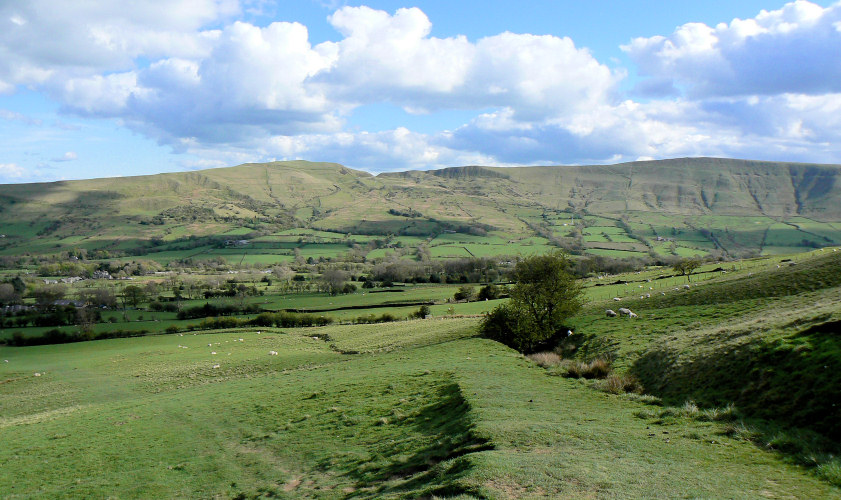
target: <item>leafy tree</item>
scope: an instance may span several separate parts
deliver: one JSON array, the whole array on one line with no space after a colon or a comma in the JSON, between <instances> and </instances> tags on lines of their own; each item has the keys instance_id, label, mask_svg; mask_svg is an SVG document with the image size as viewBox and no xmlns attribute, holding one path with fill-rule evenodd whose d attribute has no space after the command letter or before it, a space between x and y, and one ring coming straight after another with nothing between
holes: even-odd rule
<instances>
[{"instance_id":1,"label":"leafy tree","mask_svg":"<svg viewBox=\"0 0 841 500\"><path fill-rule=\"evenodd\" d=\"M465 285L467 286L461 286L455 293L453 298L458 301L464 300L468 302L474 299L476 295L474 287Z\"/></svg>"},{"instance_id":2,"label":"leafy tree","mask_svg":"<svg viewBox=\"0 0 841 500\"><path fill-rule=\"evenodd\" d=\"M13 287L15 292L19 294L23 294L27 288L25 283L20 276L16 276L16 277L12 279L11 283Z\"/></svg>"},{"instance_id":3,"label":"leafy tree","mask_svg":"<svg viewBox=\"0 0 841 500\"><path fill-rule=\"evenodd\" d=\"M551 340L565 330L564 323L579 310L583 303L583 293L582 284L569 272L572 265L565 253L559 252L529 257L517 263L513 276L516 283L510 291L511 300L506 304L500 305L487 315L480 326L480 330L484 336L501 342L522 352L531 352L541 345Z\"/></svg>"},{"instance_id":4,"label":"leafy tree","mask_svg":"<svg viewBox=\"0 0 841 500\"><path fill-rule=\"evenodd\" d=\"M482 301L485 300L494 300L499 298L502 293L501 289L499 286L492 284L488 284L480 289L478 296L478 300Z\"/></svg>"},{"instance_id":5,"label":"leafy tree","mask_svg":"<svg viewBox=\"0 0 841 500\"><path fill-rule=\"evenodd\" d=\"M328 292L333 296L343 292L347 275L341 270L332 269L324 272L321 277L321 280L324 290Z\"/></svg>"},{"instance_id":6,"label":"leafy tree","mask_svg":"<svg viewBox=\"0 0 841 500\"><path fill-rule=\"evenodd\" d=\"M685 276L686 276L688 281L692 281L691 280L690 276L694 270L701 266L701 261L694 259L683 259L674 264L673 270L680 273Z\"/></svg>"},{"instance_id":7,"label":"leafy tree","mask_svg":"<svg viewBox=\"0 0 841 500\"><path fill-rule=\"evenodd\" d=\"M13 304L19 302L21 297L15 290L14 286L9 283L2 283L0 286L0 305Z\"/></svg>"},{"instance_id":8,"label":"leafy tree","mask_svg":"<svg viewBox=\"0 0 841 500\"><path fill-rule=\"evenodd\" d=\"M42 309L46 309L51 308L55 301L64 299L66 292L66 287L63 285L56 284L54 285L45 285L34 290L32 294L36 301L37 306Z\"/></svg>"},{"instance_id":9,"label":"leafy tree","mask_svg":"<svg viewBox=\"0 0 841 500\"><path fill-rule=\"evenodd\" d=\"M147 301L147 296L146 291L142 288L136 285L127 285L122 291L122 298L129 304L133 307L137 308L140 303Z\"/></svg>"}]
</instances>

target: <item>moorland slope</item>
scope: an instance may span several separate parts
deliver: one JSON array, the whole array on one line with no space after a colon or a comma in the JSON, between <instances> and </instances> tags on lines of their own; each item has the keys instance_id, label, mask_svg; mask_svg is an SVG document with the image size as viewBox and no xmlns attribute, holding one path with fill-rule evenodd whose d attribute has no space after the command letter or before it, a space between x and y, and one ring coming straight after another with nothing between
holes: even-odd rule
<instances>
[{"instance_id":1,"label":"moorland slope","mask_svg":"<svg viewBox=\"0 0 841 500\"><path fill-rule=\"evenodd\" d=\"M505 241L535 238L576 251L623 257L648 254L688 256L713 252L736 255L748 252L784 253L841 243L841 172L841 166L766 162L710 158L686 158L610 165L501 168L475 166L371 175L336 164L298 161L240 165L236 167L143 176L0 186L0 221L5 235L0 244L1 253L11 256L25 251L54 252L76 248L103 249L137 255L167 249L162 243L193 237L253 237L298 227L354 235L410 235L430 239L449 231L496 237Z\"/></svg>"}]
</instances>

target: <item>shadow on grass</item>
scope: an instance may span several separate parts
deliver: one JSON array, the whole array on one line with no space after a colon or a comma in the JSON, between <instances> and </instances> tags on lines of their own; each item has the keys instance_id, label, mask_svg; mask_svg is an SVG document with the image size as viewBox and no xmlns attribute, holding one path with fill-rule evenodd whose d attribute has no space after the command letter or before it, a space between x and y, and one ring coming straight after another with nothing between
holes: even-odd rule
<instances>
[{"instance_id":1,"label":"shadow on grass","mask_svg":"<svg viewBox=\"0 0 841 500\"><path fill-rule=\"evenodd\" d=\"M429 437L424 446L401 449L399 445L394 447L383 446L377 463L362 464L346 474L357 481L357 492L347 495L351 497L370 496L372 492L371 487L376 487L375 496L389 494L410 493L416 496L453 496L472 492L458 481L472 466L468 454L493 449L492 445L487 440L476 435L471 420L469 403L463 398L458 384L450 383L440 387L436 398L409 419L399 421L396 425L414 426L415 430Z\"/></svg>"},{"instance_id":2,"label":"shadow on grass","mask_svg":"<svg viewBox=\"0 0 841 500\"><path fill-rule=\"evenodd\" d=\"M734 404L747 426L740 437L748 439L765 448L777 451L786 459L805 466L820 466L822 461L813 457L823 455L831 457L841 452L841 401L838 397L838 389L841 385L841 321L823 321L784 338L753 340L736 345L729 343L702 355L665 348L650 351L635 362L629 372L641 381L648 393L661 397L666 405L681 405L689 399L706 408ZM741 434L731 428L728 434Z\"/></svg>"}]
</instances>

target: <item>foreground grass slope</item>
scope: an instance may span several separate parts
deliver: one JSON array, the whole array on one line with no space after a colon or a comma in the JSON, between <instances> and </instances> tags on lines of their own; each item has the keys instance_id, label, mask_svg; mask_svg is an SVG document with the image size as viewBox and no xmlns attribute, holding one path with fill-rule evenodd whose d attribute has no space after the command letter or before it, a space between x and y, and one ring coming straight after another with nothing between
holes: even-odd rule
<instances>
[{"instance_id":1,"label":"foreground grass slope","mask_svg":"<svg viewBox=\"0 0 841 500\"><path fill-rule=\"evenodd\" d=\"M754 429L752 438L760 445L779 452L793 462L815 467L819 474L841 485L841 465L837 458L841 436L841 408L838 401L838 389L841 385L841 320L838 296L841 291L841 259L838 252L824 251L801 257L797 262L734 272L683 288L654 294L649 298L626 297L619 303L640 315L636 321L605 318L605 307L618 307L615 301L596 301L576 322L577 339L566 346L580 359L610 359L617 370L633 375L649 393L661 397L665 404L680 407L687 402L697 410L731 407Z\"/></svg>"},{"instance_id":2,"label":"foreground grass slope","mask_svg":"<svg viewBox=\"0 0 841 500\"><path fill-rule=\"evenodd\" d=\"M644 401L595 391L585 382L552 376L526 358L494 342L475 337L475 318L416 320L377 326L348 325L296 330L256 329L110 340L28 348L0 347L0 404L0 480L3 498L174 497L256 498L261 496L337 498L412 498L422 496L457 496L483 498L541 497L765 497L841 498L837 489L751 443L726 434L719 423L684 420L655 423L637 416L650 408Z\"/></svg>"}]
</instances>

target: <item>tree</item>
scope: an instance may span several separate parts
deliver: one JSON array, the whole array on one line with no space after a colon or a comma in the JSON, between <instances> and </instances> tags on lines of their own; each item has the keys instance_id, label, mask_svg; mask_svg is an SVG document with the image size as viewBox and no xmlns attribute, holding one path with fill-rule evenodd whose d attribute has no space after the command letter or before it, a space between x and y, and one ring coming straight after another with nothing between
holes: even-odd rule
<instances>
[{"instance_id":1,"label":"tree","mask_svg":"<svg viewBox=\"0 0 841 500\"><path fill-rule=\"evenodd\" d=\"M139 304L147 300L146 291L142 288L136 285L127 285L122 291L121 298L125 299L125 302L131 305L135 308L137 308Z\"/></svg>"},{"instance_id":2,"label":"tree","mask_svg":"<svg viewBox=\"0 0 841 500\"><path fill-rule=\"evenodd\" d=\"M0 286L0 305L13 304L18 303L21 297L15 290L14 286L9 283L2 283Z\"/></svg>"},{"instance_id":3,"label":"tree","mask_svg":"<svg viewBox=\"0 0 841 500\"><path fill-rule=\"evenodd\" d=\"M79 299L87 306L99 307L104 306L110 308L114 308L116 305L116 297L112 289L108 288L92 288L90 289L86 289L79 292Z\"/></svg>"},{"instance_id":4,"label":"tree","mask_svg":"<svg viewBox=\"0 0 841 500\"><path fill-rule=\"evenodd\" d=\"M701 261L694 259L682 259L673 265L673 271L679 272L683 275L686 276L688 281L691 281L690 276L694 270L701 266Z\"/></svg>"},{"instance_id":5,"label":"tree","mask_svg":"<svg viewBox=\"0 0 841 500\"><path fill-rule=\"evenodd\" d=\"M56 301L64 299L66 292L66 287L63 285L56 284L54 285L45 285L34 290L32 294L36 301L36 305L43 310L52 308Z\"/></svg>"},{"instance_id":6,"label":"tree","mask_svg":"<svg viewBox=\"0 0 841 500\"><path fill-rule=\"evenodd\" d=\"M488 284L480 289L478 296L478 300L482 301L485 300L494 300L499 298L502 293L501 288L493 284Z\"/></svg>"},{"instance_id":7,"label":"tree","mask_svg":"<svg viewBox=\"0 0 841 500\"><path fill-rule=\"evenodd\" d=\"M332 269L324 272L321 277L321 281L323 285L324 290L334 296L342 292L344 288L346 277L345 273L340 270Z\"/></svg>"},{"instance_id":8,"label":"tree","mask_svg":"<svg viewBox=\"0 0 841 500\"><path fill-rule=\"evenodd\" d=\"M522 352L531 352L541 345L547 343L567 329L564 323L580 309L583 303L583 286L570 272L572 265L566 254L556 251L549 254L529 257L517 263L513 275L515 283L510 292L511 300L506 304L500 305L487 315L480 326L480 330L484 336L501 342Z\"/></svg>"},{"instance_id":9,"label":"tree","mask_svg":"<svg viewBox=\"0 0 841 500\"><path fill-rule=\"evenodd\" d=\"M469 302L475 298L476 294L475 290L472 286L466 285L458 288L453 297L456 301L463 301Z\"/></svg>"}]
</instances>

